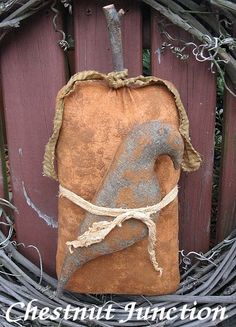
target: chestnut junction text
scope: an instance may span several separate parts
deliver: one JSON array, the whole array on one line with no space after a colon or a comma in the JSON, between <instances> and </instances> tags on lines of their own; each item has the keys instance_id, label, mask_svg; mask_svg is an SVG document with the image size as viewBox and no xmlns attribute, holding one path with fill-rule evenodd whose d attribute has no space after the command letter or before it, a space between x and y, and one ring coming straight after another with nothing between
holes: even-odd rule
<instances>
[{"instance_id":1,"label":"chestnut junction text","mask_svg":"<svg viewBox=\"0 0 236 327\"><path fill-rule=\"evenodd\" d=\"M48 320L61 322L65 320L80 321L112 320L116 320L121 324L125 323L132 320L143 321L153 321L157 322L162 321L187 320L191 321L196 320L202 321L207 320L215 321L217 320L222 321L227 319L227 308L219 305L214 307L211 307L200 305L195 301L193 303L185 304L181 308L171 307L158 307L157 305L149 306L144 305L143 307L138 306L136 302L129 302L123 307L119 307L119 317L117 318L115 303L108 302L102 306L92 306L76 307L69 305L65 307L57 307L53 309L48 307L38 307L37 304L38 300L33 298L29 303L17 302L8 307L5 313L5 317L8 322L33 321L41 321ZM22 311L21 317L13 315L16 309Z\"/></svg>"}]
</instances>

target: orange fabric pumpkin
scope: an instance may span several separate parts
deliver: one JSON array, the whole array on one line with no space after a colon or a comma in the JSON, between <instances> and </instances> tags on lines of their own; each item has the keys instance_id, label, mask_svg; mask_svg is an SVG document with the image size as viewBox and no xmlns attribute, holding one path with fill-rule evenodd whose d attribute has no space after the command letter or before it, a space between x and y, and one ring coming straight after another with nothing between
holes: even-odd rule
<instances>
[{"instance_id":1,"label":"orange fabric pumpkin","mask_svg":"<svg viewBox=\"0 0 236 327\"><path fill-rule=\"evenodd\" d=\"M121 145L134 127L149 121L157 121L164 126L169 126L176 135L180 135L184 145L182 168L189 171L197 169L201 161L199 154L194 150L189 140L188 131L188 120L177 91L172 84L154 77L140 77L128 79L121 73L116 73L105 75L94 72L84 72L73 76L66 86L59 92L57 100L57 109L54 124L54 132L46 148L44 164L44 174L57 179L53 166L54 154L56 149L58 172L58 179L61 185L90 202L94 202L102 187L104 178L110 169L115 169L114 156L118 157L122 153ZM178 245L178 202L177 198L161 210L156 221L156 232L157 236L156 255L158 262L163 269L163 273L160 277L151 264L148 252L148 241L147 237L122 250L97 257L84 264L74 272L66 286L68 290L85 293L148 294L165 294L173 292L177 289L179 282ZM86 211L62 196L59 200L59 225L57 259L57 272L60 279L64 259L69 250L65 242L76 239L80 226L86 217ZM180 174L180 169L175 169L169 155L158 156L152 169L159 183L161 196L165 196L178 182ZM125 223L121 228L115 228L106 238L112 243L114 239L132 236L133 229ZM129 194L128 187L122 195L127 206L131 208L138 205ZM136 228L140 222L134 221L132 227ZM152 204L140 201L139 206ZM137 144L137 150L142 144Z\"/></svg>"}]
</instances>

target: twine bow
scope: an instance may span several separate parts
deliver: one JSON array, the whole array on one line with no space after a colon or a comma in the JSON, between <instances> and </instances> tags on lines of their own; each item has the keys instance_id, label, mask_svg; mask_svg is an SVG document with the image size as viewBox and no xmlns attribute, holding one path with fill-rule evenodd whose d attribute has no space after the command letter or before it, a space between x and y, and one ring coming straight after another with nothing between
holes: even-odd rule
<instances>
[{"instance_id":1,"label":"twine bow","mask_svg":"<svg viewBox=\"0 0 236 327\"><path fill-rule=\"evenodd\" d=\"M159 272L161 277L164 268L159 267L156 257L155 249L156 241L156 223L152 220L151 215L156 213L173 201L176 197L178 193L178 187L176 186L158 203L152 206L131 209L117 208L110 208L97 206L87 201L73 192L72 192L60 185L59 188L59 197L65 197L88 212L95 215L115 217L115 219L110 221L104 221L94 222L90 228L75 240L66 242L66 243L69 248L70 253L73 253L73 249L80 247L87 247L96 243L100 243L116 226L121 227L123 222L131 218L139 220L147 226L148 230L148 252L154 269Z\"/></svg>"}]
</instances>

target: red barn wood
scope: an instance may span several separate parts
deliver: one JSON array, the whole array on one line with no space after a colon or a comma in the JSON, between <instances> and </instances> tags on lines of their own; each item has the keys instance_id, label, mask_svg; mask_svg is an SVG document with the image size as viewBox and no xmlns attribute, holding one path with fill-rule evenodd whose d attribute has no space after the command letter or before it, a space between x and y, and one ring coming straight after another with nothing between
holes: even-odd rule
<instances>
[{"instance_id":1,"label":"red barn wood","mask_svg":"<svg viewBox=\"0 0 236 327\"><path fill-rule=\"evenodd\" d=\"M91 70L96 70L103 73L108 73L113 70L112 67L112 58L106 22L102 7L111 3L108 1L100 1L88 0L84 1L75 2L74 10L75 20L75 65L76 71ZM129 76L136 76L142 74L142 32L140 3L128 0L129 1L114 1L118 11L121 7L125 11L125 15L121 19L123 48L124 54L124 62L125 66L129 71Z\"/></svg>"},{"instance_id":2,"label":"red barn wood","mask_svg":"<svg viewBox=\"0 0 236 327\"><path fill-rule=\"evenodd\" d=\"M13 33L2 49L1 60L2 83L4 104L11 171L12 186L14 203L19 212L16 217L17 242L23 242L26 246L31 244L38 247L42 257L45 270L54 273L57 234L57 230L49 226L49 220L57 221L57 184L42 175L42 163L45 145L51 133L55 102L55 98L58 91L65 82L64 73L64 62L63 53L57 44L58 37L52 26L52 14L48 11L44 11L37 16L28 21L20 30ZM24 249L23 246L19 248L32 260L37 264L39 259L36 251L32 248Z\"/></svg>"},{"instance_id":3,"label":"red barn wood","mask_svg":"<svg viewBox=\"0 0 236 327\"><path fill-rule=\"evenodd\" d=\"M4 143L3 145L4 139L3 141L4 133L3 129L4 123L4 117L3 112L4 112L3 108L2 95L2 91L0 86L0 197L6 197L6 195L4 189L4 182L3 177L2 170L4 166L5 157L4 154Z\"/></svg>"},{"instance_id":4,"label":"red barn wood","mask_svg":"<svg viewBox=\"0 0 236 327\"><path fill-rule=\"evenodd\" d=\"M209 72L209 64L197 62L191 53L188 60L181 60L174 55L168 48L162 53L158 60L158 50L161 46L163 42L170 42L160 31L158 23L163 20L162 16L152 13L152 37L151 41L152 49L152 74L173 82L179 91L184 105L187 111L190 123L190 135L193 144L202 156L203 164L199 170L190 174L182 173L180 185L180 238L181 242L180 247L186 250L206 251L209 246L211 206L213 167L214 149L214 135L216 95L214 75ZM185 40L188 42L192 41L191 36L177 27L173 26L167 30L173 38Z\"/></svg>"},{"instance_id":5,"label":"red barn wood","mask_svg":"<svg viewBox=\"0 0 236 327\"><path fill-rule=\"evenodd\" d=\"M220 241L226 237L232 230L236 228L236 170L235 166L236 160L236 98L232 96L229 92L226 92L225 98L224 109L224 117L223 136L224 144L223 142L222 157L221 168L219 200L218 205L217 237L217 241Z\"/></svg>"}]
</instances>

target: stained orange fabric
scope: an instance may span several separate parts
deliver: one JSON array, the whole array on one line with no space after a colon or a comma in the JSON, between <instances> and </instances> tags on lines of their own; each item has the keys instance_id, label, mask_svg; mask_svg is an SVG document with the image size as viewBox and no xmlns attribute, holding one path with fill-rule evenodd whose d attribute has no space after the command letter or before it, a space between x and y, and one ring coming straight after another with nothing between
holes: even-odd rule
<instances>
[{"instance_id":1,"label":"stained orange fabric","mask_svg":"<svg viewBox=\"0 0 236 327\"><path fill-rule=\"evenodd\" d=\"M173 95L164 85L149 85L142 87L123 87L116 89L111 88L105 80L88 80L86 81L78 81L74 84L73 88L64 99L64 108L62 124L57 144L56 153L58 169L58 177L60 184L91 202L103 178L106 173L120 143L134 125L150 120L157 120L171 125L178 131L180 123L179 115ZM156 225L157 229L157 240L156 256L160 265L164 270L161 278L153 268L147 250L147 238L124 250L111 254L99 257L87 263L75 272L67 286L68 290L84 293L149 294L166 294L175 291L179 284L178 245L178 200L176 199L161 211ZM66 242L76 239L78 232L78 227L85 214L84 210L80 208L65 198L59 198L59 225L57 259L57 272L59 277L66 250ZM162 196L166 195L178 182L180 171L174 169L171 159L167 156L160 156L156 162L155 169L161 188Z\"/></svg>"}]
</instances>

